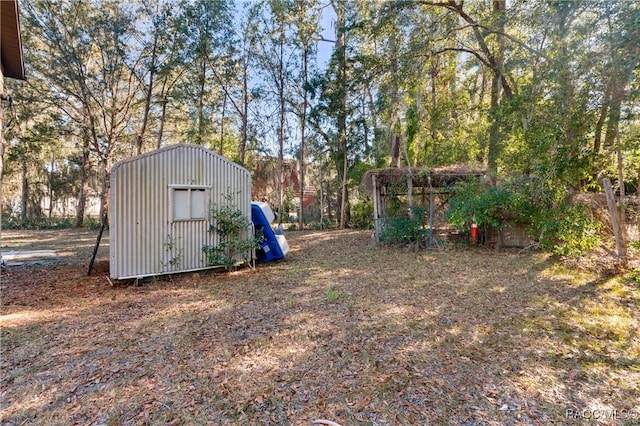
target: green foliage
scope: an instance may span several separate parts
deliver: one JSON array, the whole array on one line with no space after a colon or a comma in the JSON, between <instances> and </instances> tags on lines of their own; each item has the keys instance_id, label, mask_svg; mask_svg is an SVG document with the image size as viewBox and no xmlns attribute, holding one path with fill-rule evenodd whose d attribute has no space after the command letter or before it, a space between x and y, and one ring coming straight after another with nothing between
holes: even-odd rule
<instances>
[{"instance_id":1,"label":"green foliage","mask_svg":"<svg viewBox=\"0 0 640 426\"><path fill-rule=\"evenodd\" d=\"M241 254L243 261L248 262L250 259L249 251L257 246L254 239L249 239L233 238L222 242L217 246L219 247L207 246L203 247L203 251L207 257L207 261L209 265L218 265L223 266L226 270L230 270L235 266L238 261L237 256Z\"/></svg>"},{"instance_id":2,"label":"green foliage","mask_svg":"<svg viewBox=\"0 0 640 426\"><path fill-rule=\"evenodd\" d=\"M537 242L542 249L564 256L574 256L583 254L597 247L600 242L598 235L600 225L591 217L587 207L570 203L567 192L563 188L551 186L536 178L524 177L510 180L495 186L482 185L478 181L463 183L457 185L447 213L447 220L455 227L462 230L468 230L473 219L479 227L500 230L512 225L521 224L526 226L529 237Z\"/></svg>"},{"instance_id":3,"label":"green foliage","mask_svg":"<svg viewBox=\"0 0 640 426\"><path fill-rule=\"evenodd\" d=\"M295 308L296 304L296 302L295 297L291 295L291 297L290 295L287 302L287 306L291 309Z\"/></svg>"},{"instance_id":4,"label":"green foliage","mask_svg":"<svg viewBox=\"0 0 640 426\"><path fill-rule=\"evenodd\" d=\"M325 196L332 218L340 216L340 198L346 159L348 199L367 168L389 166L391 134L401 137L404 165L433 167L471 161L486 162L489 151L501 176L516 173L533 173L580 188L596 188L598 175L617 176L616 154L620 147L628 186L640 163L638 114L634 108L640 96L637 72L638 6L633 2L509 2L508 11L501 19L481 2L440 2L427 8L412 2L334 2L337 21L335 39L333 54L322 73L312 59L308 68L299 69L301 57L314 58L323 1L254 2L242 11L235 2L202 0L151 2L132 0L127 2L33 1L23 3L22 22L30 84L7 83L6 89L16 101L6 119L7 149L5 198L18 198L23 163L32 198L50 192L58 199L74 199L85 181L100 195L105 166L139 151L147 151L160 144L188 141L210 147L224 156L248 163L267 148L261 141L274 137L283 117L267 106L279 104L285 112L283 88L292 114L306 119L305 162L324 162L321 178L309 173L307 183L318 186L317 179L327 182ZM491 82L499 71L504 90L491 102ZM280 144L297 132L290 122L277 134ZM473 54L461 56L451 44L465 45ZM281 214L294 209L287 194ZM87 153L86 161L75 165L67 159L83 157ZM496 190L494 203L509 195ZM129 90L132 81L139 83L138 90ZM26 217L38 214L24 208Z\"/></svg>"},{"instance_id":5,"label":"green foliage","mask_svg":"<svg viewBox=\"0 0 640 426\"><path fill-rule=\"evenodd\" d=\"M491 227L497 229L501 229L511 223L513 219L517 218L519 207L513 193L505 188L495 187L483 187L477 182L459 184L455 190L455 195L450 202L450 207L447 213L447 220L455 227L461 229L468 229L470 224L471 220L475 220L479 227Z\"/></svg>"},{"instance_id":6,"label":"green foliage","mask_svg":"<svg viewBox=\"0 0 640 426\"><path fill-rule=\"evenodd\" d=\"M288 216L291 212L295 212L297 208L295 203L296 193L291 187L285 190L284 198L282 202L283 218ZM287 218L289 222L295 222L295 220L291 220L291 218Z\"/></svg>"},{"instance_id":7,"label":"green foliage","mask_svg":"<svg viewBox=\"0 0 640 426\"><path fill-rule=\"evenodd\" d=\"M373 201L371 198L367 198L359 201L352 206L351 213L351 226L355 228L364 229L371 229L373 226Z\"/></svg>"},{"instance_id":8,"label":"green foliage","mask_svg":"<svg viewBox=\"0 0 640 426\"><path fill-rule=\"evenodd\" d=\"M92 216L85 216L83 220L83 226L84 228L93 229L98 229L100 226L100 221L98 217ZM107 230L109 228L107 222L106 226Z\"/></svg>"},{"instance_id":9,"label":"green foliage","mask_svg":"<svg viewBox=\"0 0 640 426\"><path fill-rule=\"evenodd\" d=\"M337 291L335 286L333 285L332 285L327 288L326 295L328 304L329 303L335 303L338 299L340 297L340 293Z\"/></svg>"},{"instance_id":10,"label":"green foliage","mask_svg":"<svg viewBox=\"0 0 640 426\"><path fill-rule=\"evenodd\" d=\"M181 263L183 258L184 250L178 247L175 238L170 234L166 236L164 246L166 251L169 255L173 254L173 256L169 258L168 263L172 268L178 268Z\"/></svg>"},{"instance_id":11,"label":"green foliage","mask_svg":"<svg viewBox=\"0 0 640 426\"><path fill-rule=\"evenodd\" d=\"M427 230L423 227L425 212L423 208L412 206L407 209L407 214L403 216L397 216L389 218L386 222L380 235L380 241L387 243L410 243L425 240Z\"/></svg>"},{"instance_id":12,"label":"green foliage","mask_svg":"<svg viewBox=\"0 0 640 426\"><path fill-rule=\"evenodd\" d=\"M247 230L250 225L250 220L244 216L243 212L236 207L228 205L226 205L211 211L211 216L212 222L210 226L210 230L214 230L218 232L221 237L229 237L236 236Z\"/></svg>"},{"instance_id":13,"label":"green foliage","mask_svg":"<svg viewBox=\"0 0 640 426\"><path fill-rule=\"evenodd\" d=\"M544 249L563 256L579 256L599 246L601 241L599 236L600 224L592 219L586 206L564 203L546 213L540 212L532 218L537 221L530 224L529 233L532 237L536 237L540 245Z\"/></svg>"},{"instance_id":14,"label":"green foliage","mask_svg":"<svg viewBox=\"0 0 640 426\"><path fill-rule=\"evenodd\" d=\"M75 227L75 218L65 217L48 217L44 215L27 215L24 219L19 211L15 211L6 205L2 215L2 229L30 229L34 230L47 229L67 229ZM99 226L99 221L96 217L86 216L83 223L83 228L90 229L97 229Z\"/></svg>"},{"instance_id":15,"label":"green foliage","mask_svg":"<svg viewBox=\"0 0 640 426\"><path fill-rule=\"evenodd\" d=\"M227 204L215 209L211 210L211 219L210 232L217 232L219 241L218 246L205 246L201 249L205 254L207 258L207 264L211 266L218 265L223 266L227 271L232 269L240 259L245 262L250 261L251 251L258 246L258 240L254 237L244 237L251 224L250 220L237 208L231 205L230 196L227 196Z\"/></svg>"}]
</instances>

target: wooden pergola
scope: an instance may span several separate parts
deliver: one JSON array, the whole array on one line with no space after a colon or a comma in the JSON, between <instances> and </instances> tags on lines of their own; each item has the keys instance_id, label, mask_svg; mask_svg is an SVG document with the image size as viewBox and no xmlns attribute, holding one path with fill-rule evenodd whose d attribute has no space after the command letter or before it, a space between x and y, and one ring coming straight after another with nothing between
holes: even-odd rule
<instances>
[{"instance_id":1,"label":"wooden pergola","mask_svg":"<svg viewBox=\"0 0 640 426\"><path fill-rule=\"evenodd\" d=\"M456 183L476 179L484 179L487 175L485 170L470 169L463 166L449 166L434 169L420 168L385 168L368 170L363 179L365 188L371 194L373 199L375 238L379 243L382 234L389 220L394 216L412 214L412 208L418 207L429 213L428 222L423 225L428 227L429 232L428 247L433 244L433 232L436 226L436 221L442 221L444 214L444 208L451 195L453 187Z\"/></svg>"}]
</instances>

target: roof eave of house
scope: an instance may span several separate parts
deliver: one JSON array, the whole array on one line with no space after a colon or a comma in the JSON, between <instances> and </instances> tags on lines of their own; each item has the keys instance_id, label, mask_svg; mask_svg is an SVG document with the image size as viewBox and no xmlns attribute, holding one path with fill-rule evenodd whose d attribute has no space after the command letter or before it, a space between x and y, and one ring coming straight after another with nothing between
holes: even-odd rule
<instances>
[{"instance_id":1,"label":"roof eave of house","mask_svg":"<svg viewBox=\"0 0 640 426\"><path fill-rule=\"evenodd\" d=\"M26 80L20 28L20 24L18 6L17 0L0 0L0 16L1 20L0 25L0 46L2 70L2 74L6 77L22 80Z\"/></svg>"}]
</instances>

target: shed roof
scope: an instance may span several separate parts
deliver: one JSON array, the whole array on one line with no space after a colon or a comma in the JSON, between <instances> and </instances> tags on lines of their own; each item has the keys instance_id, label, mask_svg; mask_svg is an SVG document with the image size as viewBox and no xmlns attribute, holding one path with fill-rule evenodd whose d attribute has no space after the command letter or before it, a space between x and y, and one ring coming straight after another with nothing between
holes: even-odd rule
<instances>
[{"instance_id":1,"label":"shed roof","mask_svg":"<svg viewBox=\"0 0 640 426\"><path fill-rule=\"evenodd\" d=\"M232 167L243 170L244 172L249 173L245 168L234 162L202 146L193 144L183 143L173 144L151 151L123 159L114 164L111 170L113 174L116 169L130 163L142 160L145 158L160 155L164 153L176 150L190 150L199 151L206 155L210 155L219 158Z\"/></svg>"},{"instance_id":2,"label":"shed roof","mask_svg":"<svg viewBox=\"0 0 640 426\"><path fill-rule=\"evenodd\" d=\"M3 76L23 80L25 79L25 74L20 27L18 5L17 0L0 0L0 58L3 70Z\"/></svg>"},{"instance_id":3,"label":"shed roof","mask_svg":"<svg viewBox=\"0 0 640 426\"><path fill-rule=\"evenodd\" d=\"M455 165L436 168L415 168L415 167L371 169L365 173L363 180L364 185L368 192L373 192L372 176L376 177L378 185L384 186L401 182L406 182L409 177L411 177L413 187L440 187L450 185L460 181L465 181L474 178L480 178L487 175L485 170L475 169L460 165Z\"/></svg>"}]
</instances>

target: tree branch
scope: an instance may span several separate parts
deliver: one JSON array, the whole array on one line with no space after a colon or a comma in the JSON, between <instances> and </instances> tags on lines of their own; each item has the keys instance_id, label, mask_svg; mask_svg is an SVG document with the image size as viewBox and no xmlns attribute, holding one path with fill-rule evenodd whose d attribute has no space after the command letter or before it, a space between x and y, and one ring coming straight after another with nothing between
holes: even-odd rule
<instances>
[{"instance_id":1,"label":"tree branch","mask_svg":"<svg viewBox=\"0 0 640 426\"><path fill-rule=\"evenodd\" d=\"M222 88L228 98L231 102L234 108L241 118L243 116L243 112L237 104L229 92L227 86L223 82L223 81L216 70L209 55L207 55L207 61L208 61L215 78L218 83Z\"/></svg>"},{"instance_id":2,"label":"tree branch","mask_svg":"<svg viewBox=\"0 0 640 426\"><path fill-rule=\"evenodd\" d=\"M436 56L443 53L453 51L457 52L468 53L474 55L477 59L495 72L496 71L490 61L483 57L480 53L476 51L471 49L463 48L450 47L431 52L432 56Z\"/></svg>"},{"instance_id":3,"label":"tree branch","mask_svg":"<svg viewBox=\"0 0 640 426\"><path fill-rule=\"evenodd\" d=\"M479 32L481 28L493 33L500 34L504 32L499 32L488 28L479 24L469 15L463 9L464 2L456 3L455 0L450 0L446 2L436 2L425 0L419 0L412 3L415 3L430 6L444 7L457 13L473 30L481 52L486 58L484 61L477 52L468 51L490 67L495 74L499 76L504 90L504 95L508 98L513 97L513 91L509 83L503 73L502 67L499 66L494 56L489 49L483 35Z\"/></svg>"}]
</instances>

